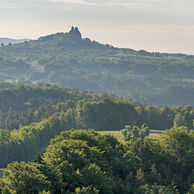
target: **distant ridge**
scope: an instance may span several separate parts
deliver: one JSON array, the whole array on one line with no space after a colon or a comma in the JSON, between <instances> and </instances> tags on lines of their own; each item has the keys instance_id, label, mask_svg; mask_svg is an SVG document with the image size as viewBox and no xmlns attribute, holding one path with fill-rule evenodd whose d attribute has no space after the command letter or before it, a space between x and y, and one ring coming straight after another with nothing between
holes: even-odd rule
<instances>
[{"instance_id":1,"label":"distant ridge","mask_svg":"<svg viewBox=\"0 0 194 194\"><path fill-rule=\"evenodd\" d=\"M31 40L29 39L18 39L4 38L0 38L0 44L4 44L5 46L9 44L15 44L20 43Z\"/></svg>"}]
</instances>

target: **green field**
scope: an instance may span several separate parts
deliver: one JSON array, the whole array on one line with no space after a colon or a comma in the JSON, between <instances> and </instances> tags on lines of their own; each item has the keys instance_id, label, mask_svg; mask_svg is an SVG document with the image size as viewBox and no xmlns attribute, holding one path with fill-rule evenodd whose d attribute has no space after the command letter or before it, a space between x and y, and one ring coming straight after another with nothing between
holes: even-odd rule
<instances>
[{"instance_id":1,"label":"green field","mask_svg":"<svg viewBox=\"0 0 194 194\"><path fill-rule=\"evenodd\" d=\"M156 140L159 140L162 133L163 135L164 131L165 130L150 130L150 133L149 138Z\"/></svg>"},{"instance_id":2,"label":"green field","mask_svg":"<svg viewBox=\"0 0 194 194\"><path fill-rule=\"evenodd\" d=\"M98 131L100 134L105 135L112 135L118 139L119 141L123 141L122 135L120 131Z\"/></svg>"},{"instance_id":3,"label":"green field","mask_svg":"<svg viewBox=\"0 0 194 194\"><path fill-rule=\"evenodd\" d=\"M115 137L120 141L123 141L122 135L120 131L99 131L99 133L103 135L109 135L107 134L112 135ZM165 131L162 130L150 130L150 133L149 138L153 139L154 140L158 140L163 132Z\"/></svg>"}]
</instances>

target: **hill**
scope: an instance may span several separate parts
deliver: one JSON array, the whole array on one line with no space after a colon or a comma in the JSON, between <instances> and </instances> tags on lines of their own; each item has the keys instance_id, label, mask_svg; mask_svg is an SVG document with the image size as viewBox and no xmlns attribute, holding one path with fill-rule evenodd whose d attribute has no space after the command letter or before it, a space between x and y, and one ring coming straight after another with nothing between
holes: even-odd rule
<instances>
[{"instance_id":1,"label":"hill","mask_svg":"<svg viewBox=\"0 0 194 194\"><path fill-rule=\"evenodd\" d=\"M102 92L119 95L132 100L147 104L175 106L189 104L194 105L193 98L194 100L194 56L181 54L155 53L150 53L143 50L137 51L130 49L118 48L108 45L104 45L86 38L82 38L80 31L73 27L68 33L59 33L41 37L37 40L33 40L18 44L5 46L0 48L0 65L1 69L0 80L9 80L42 81L54 83L63 86L71 88L97 92ZM174 95L179 96L184 92L184 96L187 96L187 101L183 98L175 99L173 95L169 94L170 88L174 89Z\"/></svg>"}]
</instances>

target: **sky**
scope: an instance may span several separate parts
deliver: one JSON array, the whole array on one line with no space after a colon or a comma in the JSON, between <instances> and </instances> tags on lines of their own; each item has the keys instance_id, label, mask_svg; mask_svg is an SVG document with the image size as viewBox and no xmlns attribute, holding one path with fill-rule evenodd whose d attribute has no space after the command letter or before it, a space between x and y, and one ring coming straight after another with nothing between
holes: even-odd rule
<instances>
[{"instance_id":1,"label":"sky","mask_svg":"<svg viewBox=\"0 0 194 194\"><path fill-rule=\"evenodd\" d=\"M138 50L144 49L143 50L159 52L180 53L194 54L194 0L109 0L0 0L0 37L37 39L38 37L59 32L65 32L70 30L71 26L77 26L81 32L83 37L87 37L93 40L119 47L131 48Z\"/></svg>"}]
</instances>

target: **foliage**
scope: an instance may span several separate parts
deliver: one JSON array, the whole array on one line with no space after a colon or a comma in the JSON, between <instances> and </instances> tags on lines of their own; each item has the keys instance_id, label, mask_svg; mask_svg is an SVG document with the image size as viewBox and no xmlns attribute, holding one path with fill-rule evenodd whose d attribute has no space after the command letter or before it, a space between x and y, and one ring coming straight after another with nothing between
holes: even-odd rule
<instances>
[{"instance_id":1,"label":"foliage","mask_svg":"<svg viewBox=\"0 0 194 194\"><path fill-rule=\"evenodd\" d=\"M126 101L121 100L119 101L113 101L107 98L99 102L88 102L84 103L79 107L80 111L79 118L77 119L82 120L82 121L86 128L93 128L99 130L108 129L106 130L117 129L124 127L127 124L134 124L137 116L135 108L132 104Z\"/></svg>"},{"instance_id":2,"label":"foliage","mask_svg":"<svg viewBox=\"0 0 194 194\"><path fill-rule=\"evenodd\" d=\"M149 105L137 105L134 103L122 100L118 100L119 98L115 96L109 96L105 94L82 92L78 90L74 90L56 86L42 83L38 84L30 85L13 85L13 88L1 89L0 94L1 103L0 104L0 128L12 130L14 129L18 129L33 122L39 122L44 119L49 117L58 112L64 112L64 117L68 118L68 122L75 122L78 128L93 128L102 130L115 129L117 130L122 128L126 125L135 125L140 126L146 122L151 129L158 130L170 129L176 124L183 125L193 130L194 111L192 106L176 107L170 108L166 106L161 108ZM117 98L117 101L112 100ZM182 121L182 124L178 121Z\"/></svg>"},{"instance_id":3,"label":"foliage","mask_svg":"<svg viewBox=\"0 0 194 194\"><path fill-rule=\"evenodd\" d=\"M194 168L194 160L193 131L188 131L184 126L176 129L174 128L164 133L163 137L160 141L156 142L146 139L134 138L124 143L119 142L113 137L109 135L99 135L95 130L71 130L64 132L52 139L43 156L38 155L34 161L29 163L21 162L15 162L10 164L4 170L3 178L0 180L2 192L11 193L89 193L133 193L137 194L144 193L170 193L174 194L181 193L192 193L193 188Z\"/></svg>"},{"instance_id":4,"label":"foliage","mask_svg":"<svg viewBox=\"0 0 194 194\"><path fill-rule=\"evenodd\" d=\"M153 189L153 184L157 185L156 189L165 191L169 189L173 191L173 193L186 193L189 189L193 183L194 173L193 168L194 160L193 131L188 132L188 129L182 127L182 128L167 130L163 135L162 139L157 142L154 142L149 139L145 138L144 140L138 139L133 139L127 143L129 147L129 149L139 157L144 165L144 182L142 183L142 187L146 182L148 185L147 189L145 188L145 192L150 193ZM166 186L163 188L159 186Z\"/></svg>"},{"instance_id":5,"label":"foliage","mask_svg":"<svg viewBox=\"0 0 194 194\"><path fill-rule=\"evenodd\" d=\"M121 183L125 180L129 173L135 173L141 166L140 159L132 154L131 152L126 150L124 146L111 136L100 136L96 131L69 130L71 131L61 133L61 135L52 140L45 153L40 163L31 162L27 164L23 162L19 163L15 162L11 164L4 170L3 183L3 189L7 189L10 191L15 191L18 193L36 193L44 191L52 193L106 193L104 194L122 192Z\"/></svg>"},{"instance_id":6,"label":"foliage","mask_svg":"<svg viewBox=\"0 0 194 194\"><path fill-rule=\"evenodd\" d=\"M43 156L38 155L34 161L29 163L21 162L15 162L8 165L4 170L3 178L0 179L1 191L4 193L82 193L88 194L93 193L113 193L117 194L122 193L132 193L136 194L145 193L149 194L162 193L166 194L170 193L174 194L181 193L192 193L193 189L193 183L194 173L193 169L194 160L193 155L194 149L193 142L193 131L189 131L185 128L181 127L176 129L174 128L164 133L162 140L156 142L149 139L134 138L124 143L119 142L113 137L109 135L99 135L95 130L71 130L64 132L52 139Z\"/></svg>"},{"instance_id":7,"label":"foliage","mask_svg":"<svg viewBox=\"0 0 194 194\"><path fill-rule=\"evenodd\" d=\"M110 130L111 128L116 126L112 125L112 124L116 118L117 127L121 128L124 124L130 122L134 122L134 114L136 117L136 111L132 104L125 101L114 101L109 99L105 99L97 103L93 102L83 102L79 101L76 105L73 101L68 101L65 103L60 103L53 107L49 108L50 113L46 111L48 118L44 119L44 113L34 112L34 115L40 115L41 121L36 123L32 123L27 126L21 126L18 130L14 130L10 131L4 129L0 129L0 139L3 141L0 141L0 153L2 157L0 160L0 165L3 167L7 165L8 163L16 160L19 161L23 160L26 161L32 160L35 156L37 152L42 152L49 142L51 138L58 134L65 129L66 130L73 128L82 128L86 126L88 128L92 126L90 119L95 119L96 115L100 117L94 128L99 129L105 129L105 127L110 126ZM110 109L114 108L115 105L118 114L104 115L104 112L108 112ZM99 107L99 112L97 113L92 110L84 108L89 105L95 105L96 109ZM88 117L89 113L92 116ZM120 115L120 118L115 116ZM41 114L43 114L43 118L42 119ZM126 118L124 121L123 117Z\"/></svg>"},{"instance_id":8,"label":"foliage","mask_svg":"<svg viewBox=\"0 0 194 194\"><path fill-rule=\"evenodd\" d=\"M40 106L36 109L31 108L22 112L13 111L11 110L6 113L0 113L1 119L0 125L4 128L9 128L9 130L5 129L0 129L0 152L1 156L0 163L1 167L5 167L9 163L13 161L28 161L33 159L37 152L42 152L52 138L63 130L67 130L73 128L93 128L97 130L117 130L121 129L126 125L133 125L142 126L141 130L138 129L141 127L135 127L132 134L130 131L128 134L129 138L133 137L140 137L144 138L147 133L148 136L148 131L142 122L145 121L155 129L165 129L173 127L173 123L177 114L181 114L185 121L185 125L191 129L193 126L194 112L191 106L168 108L169 107L159 108L152 106L142 106L142 105L135 107L133 103L123 100L104 99L99 101L97 100L104 97L96 94L86 95L86 99L94 98L98 101L89 101L91 102L66 100L66 102L60 102L55 105L46 105ZM85 99L85 95L79 95L79 93L74 93L70 89L68 95L70 99L78 99L83 97ZM44 89L40 86L39 93L42 93ZM53 92L53 96L59 90L56 88ZM51 93L49 92L43 97L45 98ZM50 87L44 90L50 90ZM32 88L29 87L30 92Z\"/></svg>"},{"instance_id":9,"label":"foliage","mask_svg":"<svg viewBox=\"0 0 194 194\"><path fill-rule=\"evenodd\" d=\"M183 115L180 114L182 113L177 113L175 116L174 121L174 125L175 129L177 127L185 126L186 124L186 122Z\"/></svg>"},{"instance_id":10,"label":"foliage","mask_svg":"<svg viewBox=\"0 0 194 194\"><path fill-rule=\"evenodd\" d=\"M140 126L146 122L151 129L158 130L170 129L176 124L185 126L193 130L194 111L192 106L176 107L170 108L166 106L161 108L152 105L137 105L134 103L122 100L112 101L114 99L120 99L115 96L109 96L105 94L82 92L78 90L74 90L56 86L42 83L38 84L30 85L19 85L21 84L10 86L6 85L5 87L9 87L0 90L0 97L1 101L0 106L0 128L12 130L21 128L23 126L28 125L32 122L38 122L53 115L58 112L64 112L64 116L68 117L69 123L72 117L72 122L80 123L78 128L93 128L102 130L115 129L117 130L122 128L126 125L135 125ZM83 100L82 103L78 101Z\"/></svg>"},{"instance_id":11,"label":"foliage","mask_svg":"<svg viewBox=\"0 0 194 194\"><path fill-rule=\"evenodd\" d=\"M0 89L0 108L1 112L5 112L14 111L18 112L21 111L25 111L31 109L37 108L41 106L46 105L46 106L56 104L60 102L64 102L68 100L72 100L76 102L80 100L88 101L95 100L101 100L108 96L108 95L100 93L92 93L71 89L66 88L48 84L40 83L38 84L34 84L28 85L24 84L16 86L13 88L6 88Z\"/></svg>"},{"instance_id":12,"label":"foliage","mask_svg":"<svg viewBox=\"0 0 194 194\"><path fill-rule=\"evenodd\" d=\"M188 164L189 168L192 164L193 165L188 159L188 158L194 160L194 130L190 131L185 127L180 127L176 128L173 128L169 130L165 131L167 132L163 134L161 138L161 145L164 151L177 159L177 161L179 161L185 165L185 168Z\"/></svg>"},{"instance_id":13,"label":"foliage","mask_svg":"<svg viewBox=\"0 0 194 194\"><path fill-rule=\"evenodd\" d=\"M192 106L188 106L180 107L181 106L173 107L171 108L166 106L161 108L152 105L142 106L144 105L140 105L136 107L137 115L137 120L136 122L138 126L140 126L144 123L147 123L150 128L156 130L163 130L172 128L173 126L177 124L178 125L174 127L183 126L185 126L189 128L189 129L193 129L193 125L192 122L194 118L194 110Z\"/></svg>"},{"instance_id":14,"label":"foliage","mask_svg":"<svg viewBox=\"0 0 194 194\"><path fill-rule=\"evenodd\" d=\"M19 162L10 163L4 171L4 184L6 185L4 189L8 190L11 193L19 193L23 194L27 193L32 194L39 193L39 191L42 191L48 187L49 187L49 183L50 184L45 175L41 173L41 171L39 169L41 165L40 165L36 163L32 163L26 164L25 162L17 163Z\"/></svg>"}]
</instances>

